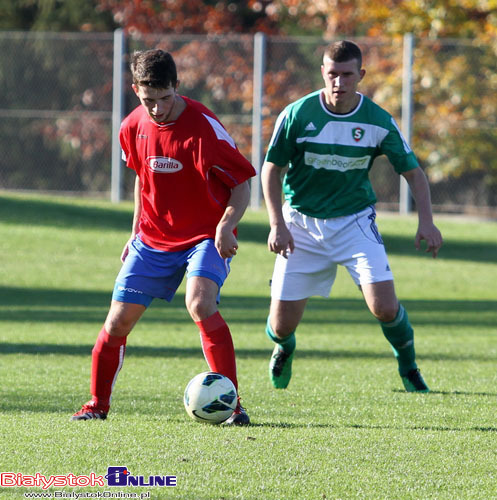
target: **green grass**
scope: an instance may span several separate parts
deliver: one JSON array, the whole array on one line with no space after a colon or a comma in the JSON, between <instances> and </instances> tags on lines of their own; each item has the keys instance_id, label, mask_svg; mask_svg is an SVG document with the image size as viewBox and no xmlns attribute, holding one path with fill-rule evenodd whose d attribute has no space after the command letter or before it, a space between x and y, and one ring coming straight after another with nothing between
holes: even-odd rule
<instances>
[{"instance_id":1,"label":"green grass","mask_svg":"<svg viewBox=\"0 0 497 500\"><path fill-rule=\"evenodd\" d=\"M415 328L418 362L433 392L428 395L403 393L391 350L348 275L341 269L330 300L312 299L299 329L293 379L287 391L272 391L266 370L272 347L264 333L273 258L266 250L267 222L264 212L248 212L240 227L240 250L222 294L221 311L231 327L237 351L241 394L254 424L246 429L201 425L189 419L182 406L182 393L190 377L205 369L197 331L184 308L184 284L171 304L155 301L130 336L126 360L115 388L112 410L106 422L69 422L69 417L88 397L91 348L107 312L113 281L120 266L119 255L130 230L132 207L99 201L0 194L0 381L0 472L51 475L105 473L110 465L126 465L133 475L177 475L177 488L115 488L124 493L150 494L150 498L195 500L450 499L496 499L497 424L495 419L497 342L497 223L437 218L446 239L439 260L413 249L416 218L385 214L378 217L396 279L396 288ZM22 498L24 493L42 492L40 488L0 488L0 498ZM49 492L103 492L110 488L53 488Z\"/></svg>"}]
</instances>

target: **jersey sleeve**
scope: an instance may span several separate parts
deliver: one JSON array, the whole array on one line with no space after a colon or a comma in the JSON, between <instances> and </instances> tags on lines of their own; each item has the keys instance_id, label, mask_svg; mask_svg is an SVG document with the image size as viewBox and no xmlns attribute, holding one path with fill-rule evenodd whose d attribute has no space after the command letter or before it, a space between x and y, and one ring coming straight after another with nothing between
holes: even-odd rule
<instances>
[{"instance_id":1,"label":"jersey sleeve","mask_svg":"<svg viewBox=\"0 0 497 500\"><path fill-rule=\"evenodd\" d=\"M119 133L119 139L122 151L122 158L128 167L136 171L136 167L133 154L132 155L131 144L129 137L130 130L127 124L126 119L121 125Z\"/></svg>"},{"instance_id":2,"label":"jersey sleeve","mask_svg":"<svg viewBox=\"0 0 497 500\"><path fill-rule=\"evenodd\" d=\"M273 133L267 151L265 160L281 167L285 167L295 155L295 143L292 139L291 135L289 109L288 107L281 112L276 121Z\"/></svg>"},{"instance_id":3,"label":"jersey sleeve","mask_svg":"<svg viewBox=\"0 0 497 500\"><path fill-rule=\"evenodd\" d=\"M397 173L401 173L418 167L419 165L417 158L405 139L393 117L391 119L391 126L388 133L382 142L380 146L381 153L386 155Z\"/></svg>"},{"instance_id":4,"label":"jersey sleeve","mask_svg":"<svg viewBox=\"0 0 497 500\"><path fill-rule=\"evenodd\" d=\"M231 188L242 183L255 175L256 171L249 161L240 153L233 139L219 121L214 116L203 113L203 115L209 123L212 134L208 148L209 156L207 167L221 182Z\"/></svg>"}]
</instances>

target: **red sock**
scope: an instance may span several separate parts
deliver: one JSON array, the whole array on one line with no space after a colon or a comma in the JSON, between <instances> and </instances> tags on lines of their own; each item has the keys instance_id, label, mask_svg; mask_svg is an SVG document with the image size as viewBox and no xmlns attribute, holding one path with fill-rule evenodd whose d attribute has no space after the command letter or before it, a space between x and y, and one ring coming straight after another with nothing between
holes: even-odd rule
<instances>
[{"instance_id":1,"label":"red sock","mask_svg":"<svg viewBox=\"0 0 497 500\"><path fill-rule=\"evenodd\" d=\"M123 363L126 346L127 336L122 337L110 336L103 327L98 336L92 352L91 384L90 389L95 405L101 408L106 412L109 408L113 387Z\"/></svg>"},{"instance_id":2,"label":"red sock","mask_svg":"<svg viewBox=\"0 0 497 500\"><path fill-rule=\"evenodd\" d=\"M228 377L238 390L238 385L236 373L236 364L235 353L231 335L229 328L219 312L217 312L204 320L196 322L200 330L203 353L211 371L217 372Z\"/></svg>"}]
</instances>

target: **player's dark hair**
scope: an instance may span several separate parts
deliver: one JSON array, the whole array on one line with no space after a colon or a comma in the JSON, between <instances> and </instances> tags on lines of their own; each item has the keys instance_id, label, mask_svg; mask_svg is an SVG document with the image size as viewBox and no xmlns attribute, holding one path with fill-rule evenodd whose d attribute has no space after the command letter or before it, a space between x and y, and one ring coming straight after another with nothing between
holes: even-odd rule
<instances>
[{"instance_id":1,"label":"player's dark hair","mask_svg":"<svg viewBox=\"0 0 497 500\"><path fill-rule=\"evenodd\" d=\"M351 60L356 59L360 70L362 66L362 53L360 48L354 43L350 41L344 40L334 42L327 46L324 52L324 56L329 58L333 61L338 62L347 62Z\"/></svg>"},{"instance_id":2,"label":"player's dark hair","mask_svg":"<svg viewBox=\"0 0 497 500\"><path fill-rule=\"evenodd\" d=\"M175 87L177 83L177 74L176 65L170 53L158 49L153 49L144 51L137 51L132 54L130 66L134 84L148 87L164 89L170 86Z\"/></svg>"}]
</instances>

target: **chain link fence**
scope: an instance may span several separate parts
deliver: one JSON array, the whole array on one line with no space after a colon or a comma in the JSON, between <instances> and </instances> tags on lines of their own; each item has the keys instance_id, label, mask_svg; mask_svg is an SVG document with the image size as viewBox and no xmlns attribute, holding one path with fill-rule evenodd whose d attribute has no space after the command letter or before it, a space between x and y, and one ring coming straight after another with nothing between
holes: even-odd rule
<instances>
[{"instance_id":1,"label":"chain link fence","mask_svg":"<svg viewBox=\"0 0 497 500\"><path fill-rule=\"evenodd\" d=\"M82 34L1 32L0 37L0 84L3 90L0 94L0 188L11 190L32 190L79 193L105 193L109 189L110 155L110 121L112 109L112 34Z\"/></svg>"},{"instance_id":2,"label":"chain link fence","mask_svg":"<svg viewBox=\"0 0 497 500\"><path fill-rule=\"evenodd\" d=\"M113 33L68 33L0 32L0 152L0 189L110 196L112 140ZM415 40L412 90L414 101L412 145L430 180L434 205L437 212L466 213L497 217L497 59L492 48L461 40ZM155 47L170 51L177 62L181 93L204 103L218 115L246 157L251 159L254 86L254 37L250 35L227 36L148 35L126 38L124 114L128 113L139 103L132 91L127 58L132 51ZM267 36L264 53L265 66L263 85L261 142L265 147L269 141L277 115L289 102L323 86L320 69L324 40L313 37L285 38ZM354 39L363 49L366 74L359 89L388 110L401 124L403 68L403 40ZM399 210L399 180L385 158L378 158L371 174L381 209ZM123 167L125 197L132 197L133 174Z\"/></svg>"}]
</instances>

